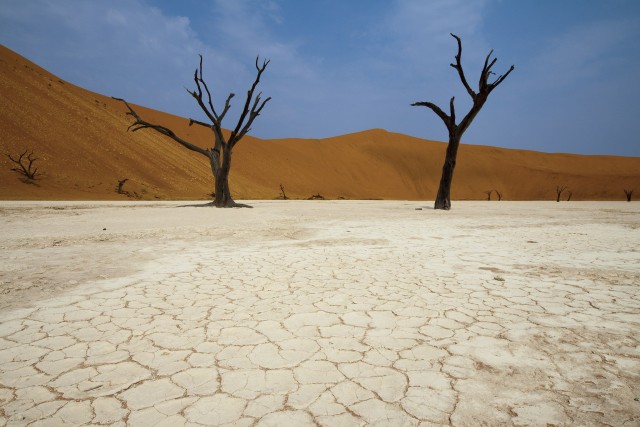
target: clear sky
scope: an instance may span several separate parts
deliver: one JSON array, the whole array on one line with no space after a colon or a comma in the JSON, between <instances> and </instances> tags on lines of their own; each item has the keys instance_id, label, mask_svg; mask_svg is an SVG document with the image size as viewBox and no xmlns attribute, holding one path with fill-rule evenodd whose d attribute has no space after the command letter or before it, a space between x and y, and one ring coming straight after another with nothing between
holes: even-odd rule
<instances>
[{"instance_id":1,"label":"clear sky","mask_svg":"<svg viewBox=\"0 0 640 427\"><path fill-rule=\"evenodd\" d=\"M256 55L272 60L260 85L265 95L274 98L254 124L251 134L265 138L294 137L319 138L379 128L429 139L447 140L446 127L429 109L409 106L415 101L432 101L446 108L450 97L455 94L459 118L470 102L451 64L457 49L450 31L463 38L463 64L468 80L475 86L485 57L491 48L499 60L493 69L500 74L514 64L516 69L494 92L462 140L467 143L554 152L640 156L640 133L636 121L640 121L640 0L93 0L0 0L0 42L61 77L88 89L187 117L202 118L197 106L183 88L190 88L199 53L204 55L204 74L220 108L230 90L238 94L230 114L239 112L244 96L255 75L254 62ZM224 124L231 128L236 116L229 116Z\"/></svg>"}]
</instances>

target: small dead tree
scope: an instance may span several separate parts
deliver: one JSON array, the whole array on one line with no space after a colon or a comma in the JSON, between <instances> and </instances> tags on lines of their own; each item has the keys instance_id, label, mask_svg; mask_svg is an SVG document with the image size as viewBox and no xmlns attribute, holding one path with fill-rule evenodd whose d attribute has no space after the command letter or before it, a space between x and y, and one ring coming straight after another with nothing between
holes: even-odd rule
<instances>
[{"instance_id":1,"label":"small dead tree","mask_svg":"<svg viewBox=\"0 0 640 427\"><path fill-rule=\"evenodd\" d=\"M117 192L119 194L127 194L123 189L124 184L128 181L128 178L124 178L126 179L120 180L118 181Z\"/></svg>"},{"instance_id":2,"label":"small dead tree","mask_svg":"<svg viewBox=\"0 0 640 427\"><path fill-rule=\"evenodd\" d=\"M461 40L458 36L451 34L457 41L458 51L455 57L456 62L450 64L457 72L462 83L473 102L472 108L457 125L454 104L454 96L450 99L448 115L436 105L430 102L416 102L411 106L424 106L429 108L444 122L449 134L449 139L439 187L434 208L439 209L449 210L451 206L450 196L453 174L455 168L458 149L462 136L468 128L487 100L490 94L497 86L501 84L514 69L513 64L505 74L501 75L493 82L489 82L490 75L495 74L491 70L498 58L491 59L492 49L486 57L479 81L479 87L478 92L474 91L468 83L464 73L461 61L462 45Z\"/></svg>"},{"instance_id":3,"label":"small dead tree","mask_svg":"<svg viewBox=\"0 0 640 427\"><path fill-rule=\"evenodd\" d=\"M23 176L25 183L33 183L37 178L40 174L37 167L34 166L34 163L39 159L33 156L33 150L27 154L28 150L26 150L15 159L11 154L7 154L7 157L18 166L10 169L14 171Z\"/></svg>"},{"instance_id":4,"label":"small dead tree","mask_svg":"<svg viewBox=\"0 0 640 427\"><path fill-rule=\"evenodd\" d=\"M560 203L560 199L563 192L569 188L565 186L556 186L556 190L557 196L556 201Z\"/></svg>"},{"instance_id":5,"label":"small dead tree","mask_svg":"<svg viewBox=\"0 0 640 427\"><path fill-rule=\"evenodd\" d=\"M493 192L493 190L487 190L484 192L487 196L487 201L490 201L491 199L491 195Z\"/></svg>"},{"instance_id":6,"label":"small dead tree","mask_svg":"<svg viewBox=\"0 0 640 427\"><path fill-rule=\"evenodd\" d=\"M628 203L629 202L632 200L633 189L629 190L623 189L624 192Z\"/></svg>"},{"instance_id":7,"label":"small dead tree","mask_svg":"<svg viewBox=\"0 0 640 427\"><path fill-rule=\"evenodd\" d=\"M316 194L311 196L306 200L325 200L325 197L323 196L319 193Z\"/></svg>"},{"instance_id":8,"label":"small dead tree","mask_svg":"<svg viewBox=\"0 0 640 427\"><path fill-rule=\"evenodd\" d=\"M494 190L498 197L498 201L501 201L503 196L502 194L503 193L497 190Z\"/></svg>"},{"instance_id":9,"label":"small dead tree","mask_svg":"<svg viewBox=\"0 0 640 427\"><path fill-rule=\"evenodd\" d=\"M571 200L572 196L572 192L570 191L568 191L568 195L566 200L567 202Z\"/></svg>"},{"instance_id":10,"label":"small dead tree","mask_svg":"<svg viewBox=\"0 0 640 427\"><path fill-rule=\"evenodd\" d=\"M287 198L284 187L281 183L280 185L280 191L281 193L280 198L283 200L288 200L288 196Z\"/></svg>"},{"instance_id":11,"label":"small dead tree","mask_svg":"<svg viewBox=\"0 0 640 427\"><path fill-rule=\"evenodd\" d=\"M238 204L233 200L229 186L229 175L231 168L232 152L237 143L249 132L253 122L259 115L271 98L262 99L262 93L254 94L262 75L270 61L265 59L260 65L258 56L255 62L257 74L253 83L247 94L245 103L236 125L227 139L223 133L222 122L231 107L231 101L235 94L230 92L225 102L224 106L220 112L214 107L211 92L203 77L202 64L202 55L200 55L199 67L195 69L194 78L196 89L187 91L196 101L211 123L190 119L189 125L198 125L211 129L214 136L214 146L208 149L204 149L179 137L169 128L148 122L141 118L125 100L120 98L113 98L124 103L129 110L128 114L136 120L129 127L133 132L143 129L152 129L161 134L169 137L184 147L208 157L215 183L215 196L213 204L216 207L236 207L247 206Z\"/></svg>"}]
</instances>

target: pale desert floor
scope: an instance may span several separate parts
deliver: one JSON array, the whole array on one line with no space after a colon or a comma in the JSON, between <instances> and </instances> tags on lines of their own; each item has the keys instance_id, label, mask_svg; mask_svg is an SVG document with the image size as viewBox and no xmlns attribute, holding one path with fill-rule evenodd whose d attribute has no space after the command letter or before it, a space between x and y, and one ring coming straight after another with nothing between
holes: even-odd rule
<instances>
[{"instance_id":1,"label":"pale desert floor","mask_svg":"<svg viewBox=\"0 0 640 427\"><path fill-rule=\"evenodd\" d=\"M252 209L219 210L176 203L51 202L0 202L0 425L193 425L326 426L375 425L527 425L537 426L596 425L635 426L640 425L640 202L455 202L451 212L434 211L423 202L349 201L258 201Z\"/></svg>"}]
</instances>

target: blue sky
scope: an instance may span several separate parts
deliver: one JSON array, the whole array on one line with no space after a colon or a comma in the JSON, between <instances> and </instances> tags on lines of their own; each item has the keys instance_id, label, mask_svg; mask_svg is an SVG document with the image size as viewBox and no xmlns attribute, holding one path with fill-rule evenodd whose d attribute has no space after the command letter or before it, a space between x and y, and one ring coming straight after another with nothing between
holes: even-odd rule
<instances>
[{"instance_id":1,"label":"blue sky","mask_svg":"<svg viewBox=\"0 0 640 427\"><path fill-rule=\"evenodd\" d=\"M447 140L445 125L428 109L409 105L417 101L432 101L446 108L449 98L455 94L458 116L469 107L468 97L450 64L457 50L450 32L458 34L463 40L463 64L468 80L476 85L485 55L493 48L498 61L493 70L501 73L514 63L516 69L494 92L462 140L467 143L554 152L640 156L640 139L637 126L640 92L640 1L634 0L136 0L4 0L0 1L0 42L63 78L85 88L183 116L202 118L193 100L184 89L193 87L192 77L200 52L204 57L204 74L220 107L231 90L238 94L225 124L231 128L253 77L255 55L271 59L260 89L273 98L254 124L251 134L265 138L294 137L319 138L378 128L430 139Z\"/></svg>"}]
</instances>

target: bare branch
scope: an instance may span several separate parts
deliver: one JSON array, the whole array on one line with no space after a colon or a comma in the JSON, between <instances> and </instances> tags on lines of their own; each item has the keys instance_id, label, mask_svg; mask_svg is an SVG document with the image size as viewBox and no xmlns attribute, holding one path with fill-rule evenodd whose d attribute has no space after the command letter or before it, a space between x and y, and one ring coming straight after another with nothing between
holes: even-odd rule
<instances>
[{"instance_id":1,"label":"bare branch","mask_svg":"<svg viewBox=\"0 0 640 427\"><path fill-rule=\"evenodd\" d=\"M513 64L505 74L498 77L495 82L490 84L491 90L495 89L498 85L504 81L504 80L515 68Z\"/></svg>"},{"instance_id":2,"label":"bare branch","mask_svg":"<svg viewBox=\"0 0 640 427\"><path fill-rule=\"evenodd\" d=\"M217 119L219 117L218 116L213 105L211 93L206 83L203 78L203 74L202 67L203 58L201 54L199 54L200 61L199 62L199 75L198 81L196 81L197 85L199 80L199 82L203 85L207 93L208 99L208 104L210 108L210 110Z\"/></svg>"},{"instance_id":3,"label":"bare branch","mask_svg":"<svg viewBox=\"0 0 640 427\"><path fill-rule=\"evenodd\" d=\"M190 118L189 121L189 126L192 126L193 124L197 124L204 127L211 128L212 126L213 125L203 122L193 119Z\"/></svg>"},{"instance_id":4,"label":"bare branch","mask_svg":"<svg viewBox=\"0 0 640 427\"><path fill-rule=\"evenodd\" d=\"M455 112L454 101L455 97L452 97L450 101L450 119L452 124L455 125L455 118L456 120Z\"/></svg>"},{"instance_id":5,"label":"bare branch","mask_svg":"<svg viewBox=\"0 0 640 427\"><path fill-rule=\"evenodd\" d=\"M160 125L153 124L142 119L128 103L128 102L121 98L111 97L114 99L123 102L129 110L128 115L134 117L135 121L130 125L128 129L132 129L133 132L147 128L152 129L159 133L169 137L186 148L204 155L210 158L210 152L187 141L179 137L170 129Z\"/></svg>"},{"instance_id":6,"label":"bare branch","mask_svg":"<svg viewBox=\"0 0 640 427\"><path fill-rule=\"evenodd\" d=\"M225 103L225 105L222 112L219 117L219 123L221 126L221 123L231 106L230 103L231 99L236 95L234 93L230 93Z\"/></svg>"},{"instance_id":7,"label":"bare branch","mask_svg":"<svg viewBox=\"0 0 640 427\"><path fill-rule=\"evenodd\" d=\"M424 106L430 108L435 114L439 116L446 125L447 129L451 129L451 125L456 125L452 121L450 117L445 113L436 105L430 102L417 102L410 105L415 106Z\"/></svg>"},{"instance_id":8,"label":"bare branch","mask_svg":"<svg viewBox=\"0 0 640 427\"><path fill-rule=\"evenodd\" d=\"M456 57L455 55L456 63L454 64L450 64L450 66L456 69L459 75L461 81L472 99L475 99L476 93L472 89L468 83L464 74L461 62L462 46L461 40L456 34L450 33L452 37L456 39L458 46L458 51Z\"/></svg>"},{"instance_id":9,"label":"bare branch","mask_svg":"<svg viewBox=\"0 0 640 427\"><path fill-rule=\"evenodd\" d=\"M261 76L270 62L270 60L263 60L262 65L259 65L259 57L256 57L255 65L257 72L256 77L250 89L247 93L247 96L243 110L238 120L236 127L232 132L228 142L234 145L236 140L243 136L249 131L251 123L260 112L264 106L272 98L267 98L258 108L258 104L260 97L260 93L253 103L253 107L250 108L253 98L255 90L260 81ZM247 115L251 115L249 120L245 125L245 120L247 119Z\"/></svg>"},{"instance_id":10,"label":"bare branch","mask_svg":"<svg viewBox=\"0 0 640 427\"><path fill-rule=\"evenodd\" d=\"M561 195L564 191L568 189L568 187L567 186L563 186L557 185L559 186L556 186L557 199L555 200L558 202L560 202Z\"/></svg>"},{"instance_id":11,"label":"bare branch","mask_svg":"<svg viewBox=\"0 0 640 427\"><path fill-rule=\"evenodd\" d=\"M7 154L7 157L13 162L20 167L10 169L22 175L26 178L31 181L35 180L38 173L38 168L33 168L34 162L38 160L38 158L33 156L33 150L28 155L27 152L28 150L23 151L16 160L11 154ZM25 155L27 156L25 161L23 162ZM28 161L28 164L25 162Z\"/></svg>"}]
</instances>

